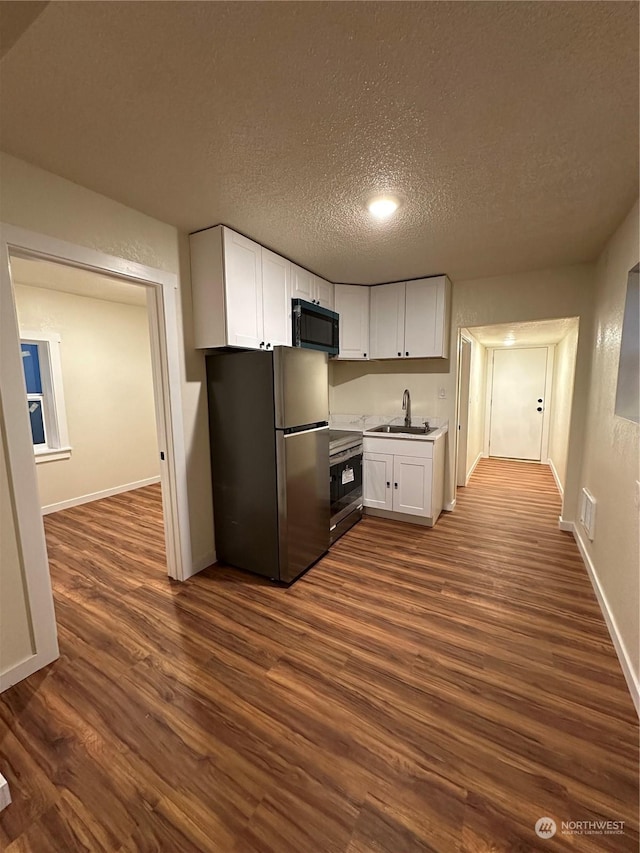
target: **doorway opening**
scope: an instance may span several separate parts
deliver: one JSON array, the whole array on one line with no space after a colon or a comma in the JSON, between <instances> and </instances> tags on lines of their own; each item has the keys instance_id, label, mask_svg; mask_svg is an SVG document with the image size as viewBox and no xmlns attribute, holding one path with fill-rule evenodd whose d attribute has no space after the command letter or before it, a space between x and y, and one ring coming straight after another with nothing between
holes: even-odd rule
<instances>
[{"instance_id":1,"label":"doorway opening","mask_svg":"<svg viewBox=\"0 0 640 853\"><path fill-rule=\"evenodd\" d=\"M457 487L465 487L481 459L490 457L549 465L560 495L564 494L579 326L579 318L560 318L551 320L461 328L459 334Z\"/></svg>"},{"instance_id":2,"label":"doorway opening","mask_svg":"<svg viewBox=\"0 0 640 853\"><path fill-rule=\"evenodd\" d=\"M148 287L42 259L11 256L11 275L15 301L40 501L50 555L61 548L84 553L96 572L102 560L113 559L128 570L149 571L151 575L167 572L161 483L158 415L163 409L156 399L151 341L153 318L149 313Z\"/></svg>"},{"instance_id":3,"label":"doorway opening","mask_svg":"<svg viewBox=\"0 0 640 853\"><path fill-rule=\"evenodd\" d=\"M16 664L0 674L0 692L57 659L59 654L54 606L34 454L34 435L27 400L11 268L16 259L38 259L100 274L124 283L144 285L147 296L151 353L163 503L162 514L168 573L171 578L186 580L198 570L192 561L188 504L186 453L181 398L182 379L179 329L178 280L177 275L3 223L0 235L0 421L6 465L5 477L10 515L3 516L15 540L11 565L29 633L21 647L21 656ZM59 420L44 442L38 432L39 443L63 454L70 448L65 443L64 423ZM40 420L37 405L33 420Z\"/></svg>"}]
</instances>

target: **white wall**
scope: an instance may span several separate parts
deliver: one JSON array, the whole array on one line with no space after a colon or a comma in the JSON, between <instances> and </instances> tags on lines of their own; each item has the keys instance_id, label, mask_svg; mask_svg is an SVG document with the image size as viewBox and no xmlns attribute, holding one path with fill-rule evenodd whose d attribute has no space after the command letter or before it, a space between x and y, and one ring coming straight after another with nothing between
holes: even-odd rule
<instances>
[{"instance_id":1,"label":"white wall","mask_svg":"<svg viewBox=\"0 0 640 853\"><path fill-rule=\"evenodd\" d=\"M639 232L640 224L638 203L609 242L597 265L595 299L595 332L590 340L593 357L592 379L587 409L583 460L579 472L578 487L587 487L598 501L594 541L590 543L578 525L582 544L592 563L632 671L640 679L640 641L638 621L640 611L639 566L639 514L638 497L640 428L638 424L614 415L618 364L628 272L640 259Z\"/></svg>"},{"instance_id":2,"label":"white wall","mask_svg":"<svg viewBox=\"0 0 640 853\"><path fill-rule=\"evenodd\" d=\"M16 284L14 288L20 331L47 331L61 334L62 373L68 426L72 453L69 459L41 462L36 466L42 507L54 510L60 504L108 491L159 476L159 468L147 307L103 300L55 290Z\"/></svg>"},{"instance_id":3,"label":"white wall","mask_svg":"<svg viewBox=\"0 0 640 853\"><path fill-rule=\"evenodd\" d=\"M548 457L561 491L563 493L566 477L571 411L578 340L578 321L576 320L571 328L555 348L552 390L550 405L549 446Z\"/></svg>"}]
</instances>

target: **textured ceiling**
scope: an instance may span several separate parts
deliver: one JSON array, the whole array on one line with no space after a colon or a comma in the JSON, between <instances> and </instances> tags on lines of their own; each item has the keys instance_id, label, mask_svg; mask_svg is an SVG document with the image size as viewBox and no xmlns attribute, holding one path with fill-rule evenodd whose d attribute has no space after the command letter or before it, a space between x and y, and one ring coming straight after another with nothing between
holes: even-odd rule
<instances>
[{"instance_id":1,"label":"textured ceiling","mask_svg":"<svg viewBox=\"0 0 640 853\"><path fill-rule=\"evenodd\" d=\"M504 347L506 339L514 342L509 345L526 346L541 346L555 344L561 341L571 329L577 327L579 322L578 318L564 318L553 320L494 325L478 327L470 327L468 330L478 342L487 347Z\"/></svg>"},{"instance_id":2,"label":"textured ceiling","mask_svg":"<svg viewBox=\"0 0 640 853\"><path fill-rule=\"evenodd\" d=\"M446 272L459 279L593 260L638 194L638 4L634 2L259 2L58 2L50 3L2 59L2 149L190 232L222 221L331 280L372 283ZM371 194L389 190L402 198L401 209L390 224L373 223L363 206Z\"/></svg>"},{"instance_id":3,"label":"textured ceiling","mask_svg":"<svg viewBox=\"0 0 640 853\"><path fill-rule=\"evenodd\" d=\"M122 281L85 270L45 261L11 257L11 276L14 284L31 286L46 289L56 290L87 297L108 301L140 306L146 306L146 287Z\"/></svg>"}]
</instances>

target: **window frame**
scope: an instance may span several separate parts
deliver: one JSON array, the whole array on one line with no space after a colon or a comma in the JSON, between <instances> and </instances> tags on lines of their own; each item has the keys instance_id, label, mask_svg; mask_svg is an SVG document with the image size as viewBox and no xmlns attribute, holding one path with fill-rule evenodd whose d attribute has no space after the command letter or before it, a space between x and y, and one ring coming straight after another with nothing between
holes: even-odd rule
<instances>
[{"instance_id":1,"label":"window frame","mask_svg":"<svg viewBox=\"0 0 640 853\"><path fill-rule=\"evenodd\" d=\"M57 332L20 330L20 344L35 344L38 348L42 389L43 417L46 444L33 445L34 455L36 464L70 458L72 450L69 441L64 394L60 351L61 337Z\"/></svg>"}]
</instances>

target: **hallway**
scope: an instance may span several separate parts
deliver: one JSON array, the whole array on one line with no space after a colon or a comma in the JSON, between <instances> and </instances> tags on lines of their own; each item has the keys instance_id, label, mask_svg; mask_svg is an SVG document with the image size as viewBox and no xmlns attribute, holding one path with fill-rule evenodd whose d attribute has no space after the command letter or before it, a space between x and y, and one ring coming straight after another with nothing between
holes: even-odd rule
<instances>
[{"instance_id":1,"label":"hallway","mask_svg":"<svg viewBox=\"0 0 640 853\"><path fill-rule=\"evenodd\" d=\"M151 494L129 493L127 539L118 544L122 508L113 497L100 502L101 529L88 539L78 520L80 507L45 518L62 654L56 663L0 696L1 753L15 803L0 814L0 846L15 851L179 851L183 853L325 853L423 853L427 851L637 851L637 718L592 588L572 537L558 530L559 497L548 467L486 458L480 462L454 513L444 515L433 529L368 518L343 537L323 560L288 590L227 567L210 568L181 586L166 579ZM559 822L591 819L626 821L622 836L562 836ZM556 819L559 832L550 840L537 838L533 825L542 815ZM149 546L134 541L138 519L144 519Z\"/></svg>"}]
</instances>

